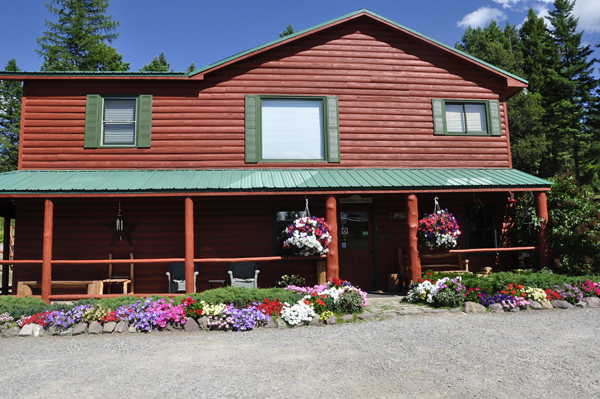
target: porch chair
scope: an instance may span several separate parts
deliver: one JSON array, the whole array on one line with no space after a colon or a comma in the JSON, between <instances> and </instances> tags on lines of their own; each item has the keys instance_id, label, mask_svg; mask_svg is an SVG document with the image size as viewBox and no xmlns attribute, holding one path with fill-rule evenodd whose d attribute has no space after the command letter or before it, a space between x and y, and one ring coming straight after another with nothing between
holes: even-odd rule
<instances>
[{"instance_id":1,"label":"porch chair","mask_svg":"<svg viewBox=\"0 0 600 399\"><path fill-rule=\"evenodd\" d=\"M230 275L231 285L232 287L236 287L257 288L257 282L259 271L257 262L235 262L230 264L228 274Z\"/></svg>"},{"instance_id":2,"label":"porch chair","mask_svg":"<svg viewBox=\"0 0 600 399\"><path fill-rule=\"evenodd\" d=\"M112 262L109 266L108 275L108 279L102 280L103 286L106 285L107 289L107 293L111 294L111 284L123 284L123 294L128 294L128 284L130 287L130 291L132 295L134 292L134 263L130 263L130 270L128 276L113 276L113 266ZM130 253L130 258L133 262L134 258L133 253ZM109 253L109 260L113 259L112 253Z\"/></svg>"},{"instance_id":3,"label":"porch chair","mask_svg":"<svg viewBox=\"0 0 600 399\"><path fill-rule=\"evenodd\" d=\"M168 278L169 288L169 293L183 292L187 291L186 290L185 262L174 262L169 265L168 270L166 274ZM199 273L198 270L198 265L194 263L194 292L196 292L196 278Z\"/></svg>"}]
</instances>

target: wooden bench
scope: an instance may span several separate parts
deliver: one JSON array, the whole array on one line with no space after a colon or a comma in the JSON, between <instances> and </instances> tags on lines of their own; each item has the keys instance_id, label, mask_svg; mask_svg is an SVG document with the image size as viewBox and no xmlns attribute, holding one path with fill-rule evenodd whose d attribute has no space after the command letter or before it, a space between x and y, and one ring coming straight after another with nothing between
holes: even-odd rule
<instances>
[{"instance_id":1,"label":"wooden bench","mask_svg":"<svg viewBox=\"0 0 600 399\"><path fill-rule=\"evenodd\" d=\"M102 294L103 283L102 280L93 280L91 281L52 281L50 286L55 287L80 287L87 288L87 295L98 295ZM41 282L37 281L19 281L17 287L17 295L33 295L32 288L41 288Z\"/></svg>"},{"instance_id":2,"label":"wooden bench","mask_svg":"<svg viewBox=\"0 0 600 399\"><path fill-rule=\"evenodd\" d=\"M419 252L419 256L421 261L422 276L426 270L431 270L439 272L458 273L470 273L469 268L469 259L463 259L463 255L460 253L435 253ZM402 249L398 249L398 255L400 270L403 280L403 285L408 286L410 282L410 274L408 260L409 256L403 253ZM434 263L429 263L431 259Z\"/></svg>"}]
</instances>

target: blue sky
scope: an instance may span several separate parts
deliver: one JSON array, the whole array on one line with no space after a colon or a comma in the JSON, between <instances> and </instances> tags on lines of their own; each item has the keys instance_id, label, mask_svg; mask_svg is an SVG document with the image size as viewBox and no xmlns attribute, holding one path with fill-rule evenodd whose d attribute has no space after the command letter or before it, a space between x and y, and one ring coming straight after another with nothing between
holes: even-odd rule
<instances>
[{"instance_id":1,"label":"blue sky","mask_svg":"<svg viewBox=\"0 0 600 399\"><path fill-rule=\"evenodd\" d=\"M112 0L109 12L116 21L120 21L120 37L113 44L135 72L163 50L174 71L183 71L193 60L199 68L234 54L278 38L280 33L291 23L296 30L304 29L362 8L366 8L385 17L452 46L459 40L468 26L485 26L493 17L503 25L507 22L518 26L522 23L530 6L540 15L547 15L548 9L552 9L552 2L545 0L370 0L305 0L292 2L263 0L248 1L160 0ZM0 20L0 66L2 70L9 59L14 57L23 71L39 71L42 61L34 51L38 47L35 39L43 35L45 18L52 19L42 0L3 1ZM585 30L584 43L594 45L600 43L600 0L577 0L575 13L580 19L580 30ZM600 58L600 51L596 50L595 57Z\"/></svg>"}]
</instances>

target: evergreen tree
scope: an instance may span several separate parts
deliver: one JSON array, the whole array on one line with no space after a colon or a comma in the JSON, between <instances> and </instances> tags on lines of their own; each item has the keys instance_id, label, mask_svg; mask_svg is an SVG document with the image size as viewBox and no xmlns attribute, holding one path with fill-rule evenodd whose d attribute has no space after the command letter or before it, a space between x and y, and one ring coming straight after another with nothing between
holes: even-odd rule
<instances>
[{"instance_id":1,"label":"evergreen tree","mask_svg":"<svg viewBox=\"0 0 600 399\"><path fill-rule=\"evenodd\" d=\"M280 38L282 38L292 34L295 32L293 27L291 24L287 26L286 30L279 34Z\"/></svg>"},{"instance_id":2,"label":"evergreen tree","mask_svg":"<svg viewBox=\"0 0 600 399\"><path fill-rule=\"evenodd\" d=\"M188 68L186 70L187 73L191 73L197 69L195 63L196 62L192 62Z\"/></svg>"},{"instance_id":3,"label":"evergreen tree","mask_svg":"<svg viewBox=\"0 0 600 399\"><path fill-rule=\"evenodd\" d=\"M115 48L109 45L120 36L116 31L120 23L113 20L112 16L106 15L110 0L51 0L46 6L49 12L57 17L57 22L53 22L46 19L45 23L48 28L37 42L40 47L36 52L44 59L41 70L46 71L125 71L129 70L129 63L124 63L122 54L118 54Z\"/></svg>"},{"instance_id":4,"label":"evergreen tree","mask_svg":"<svg viewBox=\"0 0 600 399\"><path fill-rule=\"evenodd\" d=\"M143 71L165 72L174 71L170 68L170 64L167 61L165 53L161 51L160 55L154 57L150 63L145 65L138 70Z\"/></svg>"},{"instance_id":5,"label":"evergreen tree","mask_svg":"<svg viewBox=\"0 0 600 399\"><path fill-rule=\"evenodd\" d=\"M589 184L598 178L597 162L591 151L594 146L592 133L586 124L592 99L592 94L599 85L593 74L595 59L587 60L593 52L590 45L582 46L582 32L577 32L578 19L573 16L574 1L564 0L555 0L554 4L555 10L550 11L548 19L553 28L549 31L550 41L554 53L550 60L550 67L546 87L550 88L545 95L546 118L554 149L553 153L562 161L563 169L573 169L578 184Z\"/></svg>"},{"instance_id":6,"label":"evergreen tree","mask_svg":"<svg viewBox=\"0 0 600 399\"><path fill-rule=\"evenodd\" d=\"M21 109L23 89L21 81L0 81L0 172L4 172L18 169L19 140ZM9 60L5 68L6 72L16 72L21 71L14 58Z\"/></svg>"}]
</instances>

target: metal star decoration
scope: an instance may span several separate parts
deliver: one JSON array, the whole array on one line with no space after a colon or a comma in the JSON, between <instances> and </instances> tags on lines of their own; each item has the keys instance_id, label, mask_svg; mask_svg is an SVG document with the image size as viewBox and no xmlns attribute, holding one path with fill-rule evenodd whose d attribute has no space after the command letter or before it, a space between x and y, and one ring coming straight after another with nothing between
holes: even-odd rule
<instances>
[{"instance_id":1,"label":"metal star decoration","mask_svg":"<svg viewBox=\"0 0 600 399\"><path fill-rule=\"evenodd\" d=\"M112 246L118 241L124 241L128 243L133 247L132 239L130 234L136 227L140 225L140 223L135 223L123 222L123 230L117 230L115 223L110 223L104 224L109 231L113 234L111 241L110 246Z\"/></svg>"}]
</instances>

